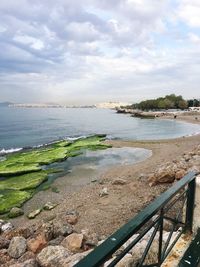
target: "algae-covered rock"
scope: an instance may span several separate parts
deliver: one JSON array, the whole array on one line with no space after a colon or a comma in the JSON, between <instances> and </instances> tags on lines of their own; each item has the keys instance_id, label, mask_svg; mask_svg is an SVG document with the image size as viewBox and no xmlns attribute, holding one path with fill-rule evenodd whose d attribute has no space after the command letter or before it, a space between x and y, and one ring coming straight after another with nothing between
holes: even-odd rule
<instances>
[{"instance_id":1,"label":"algae-covered rock","mask_svg":"<svg viewBox=\"0 0 200 267\"><path fill-rule=\"evenodd\" d=\"M21 208L15 207L13 207L10 211L8 215L10 218L14 218L20 216L24 214L24 212Z\"/></svg>"},{"instance_id":2,"label":"algae-covered rock","mask_svg":"<svg viewBox=\"0 0 200 267\"><path fill-rule=\"evenodd\" d=\"M30 219L34 219L35 217L41 213L42 209L38 209L34 211L33 211L26 216Z\"/></svg>"},{"instance_id":3,"label":"algae-covered rock","mask_svg":"<svg viewBox=\"0 0 200 267\"><path fill-rule=\"evenodd\" d=\"M11 208L16 206L19 207L26 201L32 197L32 191L28 191L10 190L5 190L1 191L0 189L0 214L6 213L6 212L10 211Z\"/></svg>"},{"instance_id":4,"label":"algae-covered rock","mask_svg":"<svg viewBox=\"0 0 200 267\"><path fill-rule=\"evenodd\" d=\"M38 171L40 172L35 172L22 175L20 175L8 178L6 180L0 181L0 190L9 189L18 190L22 190L33 189L40 185L40 184L46 180L47 180L48 172L46 171Z\"/></svg>"}]
</instances>

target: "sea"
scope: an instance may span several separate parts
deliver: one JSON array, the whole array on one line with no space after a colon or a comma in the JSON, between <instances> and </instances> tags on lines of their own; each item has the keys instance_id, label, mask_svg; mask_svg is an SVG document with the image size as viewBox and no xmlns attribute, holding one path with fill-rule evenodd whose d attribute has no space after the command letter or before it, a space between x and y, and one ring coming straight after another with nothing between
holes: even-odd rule
<instances>
[{"instance_id":1,"label":"sea","mask_svg":"<svg viewBox=\"0 0 200 267\"><path fill-rule=\"evenodd\" d=\"M94 134L106 134L108 139L135 140L147 140L168 139L192 135L200 133L200 125L186 123L178 121L175 119L170 120L152 119L143 119L131 117L129 114L117 114L115 110L106 109L84 108L26 108L0 107L0 153L10 152L19 150L23 148L29 148L46 144L65 138L71 139Z\"/></svg>"}]
</instances>

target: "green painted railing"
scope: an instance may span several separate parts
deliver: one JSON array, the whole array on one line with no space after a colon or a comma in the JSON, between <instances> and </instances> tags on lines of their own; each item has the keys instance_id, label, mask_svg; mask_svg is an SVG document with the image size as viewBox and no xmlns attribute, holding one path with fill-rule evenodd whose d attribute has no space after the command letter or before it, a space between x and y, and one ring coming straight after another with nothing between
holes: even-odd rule
<instances>
[{"instance_id":1,"label":"green painted railing","mask_svg":"<svg viewBox=\"0 0 200 267\"><path fill-rule=\"evenodd\" d=\"M112 255L134 235L138 234L134 240L117 256L113 258L112 262L106 266L110 267L114 266L141 240L150 229L153 229L151 236L142 256L138 263L137 267L146 266L160 266L163 262L183 232L192 230L195 190L195 182L196 172L190 172L165 192L156 199L137 215L113 234L99 246L95 248L92 252L75 265L77 267L101 267L107 260L112 259ZM157 259L156 259L155 263L147 264L144 262L158 231L159 234ZM163 245L163 225L164 219L171 223L171 227L167 241ZM173 232L179 228L179 233L173 241L172 240ZM178 208L175 208L176 216L174 216L172 209L178 202L179 204ZM183 211L183 207L187 207L185 213ZM171 211L172 214L167 215Z\"/></svg>"}]
</instances>

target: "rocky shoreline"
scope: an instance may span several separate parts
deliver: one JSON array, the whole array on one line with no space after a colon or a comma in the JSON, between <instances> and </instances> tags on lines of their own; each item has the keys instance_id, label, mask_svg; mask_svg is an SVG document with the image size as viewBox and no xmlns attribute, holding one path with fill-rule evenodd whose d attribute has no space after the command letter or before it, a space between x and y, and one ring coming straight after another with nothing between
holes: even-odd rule
<instances>
[{"instance_id":1,"label":"rocky shoreline","mask_svg":"<svg viewBox=\"0 0 200 267\"><path fill-rule=\"evenodd\" d=\"M135 214L136 214L158 195L165 190L175 182L180 179L190 170L200 171L200 135L195 137L185 138L175 140L154 142L137 142L137 146L149 148L151 147L153 151L153 156L145 162L124 168L119 167L105 174L100 180L96 181L80 191L69 196L66 201L66 205L59 205L41 213L34 219L22 227L16 224L17 218L8 222L1 220L0 225L1 232L0 237L0 265L4 267L40 267L73 266L82 258L103 241L108 235L130 219ZM129 264L136 263L142 249L145 245L147 241L147 235L138 245L137 252L131 251L117 266L126 266ZM125 142L117 143L116 141L115 146L124 146ZM108 232L105 230L108 225L113 225ZM133 142L128 144L136 147L136 142ZM101 212L101 221L96 212ZM131 174L134 173L134 181ZM130 202L130 196L132 196L132 200ZM69 209L70 205L74 209ZM109 216L115 213L115 216Z\"/></svg>"},{"instance_id":2,"label":"rocky shoreline","mask_svg":"<svg viewBox=\"0 0 200 267\"><path fill-rule=\"evenodd\" d=\"M132 109L124 108L117 108L115 112L125 114L129 114L133 117L135 117L147 119L149 118L150 119L158 118L163 119L175 119L192 123L199 124L200 120L200 112L198 111L147 111L149 112L145 111Z\"/></svg>"}]
</instances>

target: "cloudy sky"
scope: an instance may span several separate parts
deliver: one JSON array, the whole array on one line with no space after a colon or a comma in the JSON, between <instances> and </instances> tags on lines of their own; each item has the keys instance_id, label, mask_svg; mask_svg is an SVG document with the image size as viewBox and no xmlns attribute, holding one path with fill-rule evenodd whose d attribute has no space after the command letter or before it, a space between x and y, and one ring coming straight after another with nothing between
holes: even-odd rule
<instances>
[{"instance_id":1,"label":"cloudy sky","mask_svg":"<svg viewBox=\"0 0 200 267\"><path fill-rule=\"evenodd\" d=\"M74 104L87 104L105 101L122 101L135 102L140 100L172 93L181 94L187 98L200 97L200 0L194 0L72 0L0 0L0 101L29 102L52 102Z\"/></svg>"}]
</instances>

